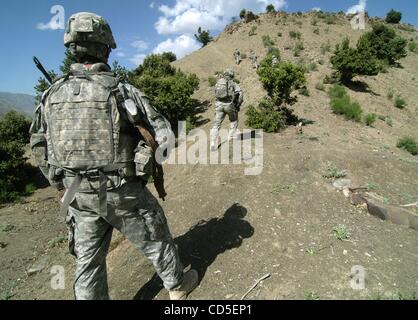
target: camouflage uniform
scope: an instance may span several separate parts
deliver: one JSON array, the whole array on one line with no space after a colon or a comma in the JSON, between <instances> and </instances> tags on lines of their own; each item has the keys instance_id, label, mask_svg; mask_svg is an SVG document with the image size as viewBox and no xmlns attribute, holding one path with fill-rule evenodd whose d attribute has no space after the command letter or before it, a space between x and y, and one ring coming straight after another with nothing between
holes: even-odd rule
<instances>
[{"instance_id":1,"label":"camouflage uniform","mask_svg":"<svg viewBox=\"0 0 418 320\"><path fill-rule=\"evenodd\" d=\"M119 231L151 260L166 289L171 290L181 287L184 277L183 268L163 211L157 200L145 186L151 172L138 172L138 167L145 171L149 170L147 161L136 163L140 147L143 141L123 108L123 104L129 100L134 103L137 115L155 135L155 139L161 146L172 133L168 121L152 107L143 93L130 85L120 83L111 75L109 66L104 63L71 65L71 73L54 82L50 89L44 93L41 103L38 107L31 128L31 145L35 160L51 184L60 188L66 188L68 193L79 175L57 165L59 156L56 152L57 147L73 150L64 158L65 163L72 163L67 158L77 161L76 152L81 157L91 153L103 158L113 153L107 149L99 148L101 143L108 138L100 126L102 119L98 112L100 103L83 103L83 97L95 96L93 92L84 92L88 83L98 83L99 89L105 86L105 81L118 83L114 89L115 100L111 99L117 107L113 107L110 111L112 119L112 135L114 142L114 160L123 166L105 172L85 173L80 179L77 191L70 200L66 221L69 228L69 241L70 251L76 258L76 269L74 289L76 299L85 300L102 300L109 299L107 282L106 259L114 227ZM90 130L85 136L77 136L81 130L78 123L82 126L86 122L91 124L86 127ZM76 79L68 85L66 81L78 74L89 80L83 83ZM87 14L87 18L80 28L91 25L91 14ZM70 103L71 99L80 99L76 107ZM75 121L70 120L71 116L81 117ZM64 142L60 141L60 137L68 138ZM101 18L93 15L93 20ZM105 181L100 179L105 173ZM103 60L108 59L104 53ZM83 49L92 50L87 46Z\"/></svg>"},{"instance_id":2,"label":"camouflage uniform","mask_svg":"<svg viewBox=\"0 0 418 320\"><path fill-rule=\"evenodd\" d=\"M258 69L259 67L257 54L256 56L255 52L251 51L250 54L250 59L252 63L252 65L254 69Z\"/></svg>"},{"instance_id":3,"label":"camouflage uniform","mask_svg":"<svg viewBox=\"0 0 418 320\"><path fill-rule=\"evenodd\" d=\"M231 123L230 122L229 138L232 139L238 127L238 116L240 108L243 102L243 94L241 89L239 85L232 80L234 76L232 71L227 70L224 75L225 76L229 84L233 86L234 96L231 101L223 101L217 100L216 102L215 117L212 129L211 130L211 145L212 149L216 148L216 144L220 128L226 116L228 116Z\"/></svg>"},{"instance_id":4,"label":"camouflage uniform","mask_svg":"<svg viewBox=\"0 0 418 320\"><path fill-rule=\"evenodd\" d=\"M239 50L240 49L236 49L234 52L235 63L238 65L240 64L241 60L241 54Z\"/></svg>"}]
</instances>

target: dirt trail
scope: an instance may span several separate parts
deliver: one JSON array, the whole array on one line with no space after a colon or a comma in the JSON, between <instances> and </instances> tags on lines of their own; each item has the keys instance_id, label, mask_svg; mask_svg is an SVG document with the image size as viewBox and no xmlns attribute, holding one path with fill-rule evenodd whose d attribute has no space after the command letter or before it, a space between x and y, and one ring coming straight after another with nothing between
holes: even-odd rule
<instances>
[{"instance_id":1,"label":"dirt trail","mask_svg":"<svg viewBox=\"0 0 418 320\"><path fill-rule=\"evenodd\" d=\"M303 27L277 24L273 18L263 17L257 27L257 36L249 37L248 33L253 24L243 26L233 34L224 33L216 42L176 63L182 70L198 73L202 83L196 97L213 103L213 93L207 82L208 76L231 66L233 50L238 46L243 53L252 48L261 56L266 53L261 41L262 34L269 34L282 52L282 58L296 60L285 47L293 43L287 32L294 29L301 30L305 47L302 57L307 61L323 60L317 71L308 74L310 97L301 96L294 108L299 117L312 121L299 136L292 127L278 134L264 135L264 170L260 176L244 176L245 165L171 165L166 167L169 198L163 204L173 234L179 247L184 263L198 269L201 276L201 284L192 295L191 299L239 299L258 279L267 274L272 275L248 295L248 299L364 299L412 297L418 290L418 235L416 231L379 220L369 215L365 209L355 207L332 186L333 179L323 178L329 167L345 170L355 186L367 186L392 204L405 204L418 200L418 159L395 147L397 140L404 135L415 135L418 122L417 91L418 55L412 54L401 61L403 68L393 69L374 78L361 78L370 86L367 92L349 90L350 96L361 104L365 111L391 117L393 126L379 120L373 128L347 121L331 113L326 93L315 89L315 84L330 72L329 54L320 54L320 45L329 41L333 45L345 34L356 40L360 33L350 31L348 20L332 27L319 22L320 35L314 35L309 16L300 18ZM0 208L0 225L14 225L14 230L0 233L0 242L8 244L0 252L0 285L2 298L21 299L72 299L72 283L73 261L62 238L66 228L57 219L57 205L54 191L49 188L38 191L24 203ZM153 268L129 243L116 233L108 259L110 293L113 299L168 299L167 295L154 275ZM242 118L248 105L259 100L264 94L249 61L245 60L237 69L246 97ZM52 290L50 269L55 265L65 266L66 290ZM351 273L353 266L362 266L366 273L365 290L354 290L351 286ZM406 98L409 106L401 112L385 97L390 89ZM343 224L350 237L345 240L337 240L334 229ZM26 274L35 261L44 262L44 269L32 275ZM201 117L211 121L214 109L210 109ZM418 34L403 32L405 36L416 38ZM210 126L208 122L203 127L208 133ZM239 128L245 128L243 119Z\"/></svg>"}]
</instances>

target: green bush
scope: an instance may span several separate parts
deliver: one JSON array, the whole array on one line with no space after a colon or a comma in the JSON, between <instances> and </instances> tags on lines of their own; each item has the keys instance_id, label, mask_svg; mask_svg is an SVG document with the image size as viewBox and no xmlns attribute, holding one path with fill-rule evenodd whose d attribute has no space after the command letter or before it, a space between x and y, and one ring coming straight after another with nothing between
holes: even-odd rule
<instances>
[{"instance_id":1,"label":"green bush","mask_svg":"<svg viewBox=\"0 0 418 320\"><path fill-rule=\"evenodd\" d=\"M252 22L253 21L258 19L259 17L259 16L254 14L252 11L246 11L245 16L245 22L248 23Z\"/></svg>"},{"instance_id":2,"label":"green bush","mask_svg":"<svg viewBox=\"0 0 418 320\"><path fill-rule=\"evenodd\" d=\"M362 110L360 105L356 102L352 103L350 98L346 90L343 86L337 84L330 88L329 95L331 100L330 105L333 112L337 114L344 115L346 119L350 120L359 121L361 120Z\"/></svg>"},{"instance_id":3,"label":"green bush","mask_svg":"<svg viewBox=\"0 0 418 320\"><path fill-rule=\"evenodd\" d=\"M410 42L408 45L409 51L415 53L417 52L417 47L418 47L416 42Z\"/></svg>"},{"instance_id":4,"label":"green bush","mask_svg":"<svg viewBox=\"0 0 418 320\"><path fill-rule=\"evenodd\" d=\"M293 53L295 57L299 57L301 52L305 49L304 46L303 42L300 41L296 43L293 49Z\"/></svg>"},{"instance_id":5,"label":"green bush","mask_svg":"<svg viewBox=\"0 0 418 320\"><path fill-rule=\"evenodd\" d=\"M364 116L364 123L368 126L372 126L375 122L377 118L376 119L376 114L368 114Z\"/></svg>"},{"instance_id":6,"label":"green bush","mask_svg":"<svg viewBox=\"0 0 418 320\"><path fill-rule=\"evenodd\" d=\"M402 13L393 9L390 11L389 11L386 17L386 21L387 23L398 24L402 19Z\"/></svg>"},{"instance_id":7,"label":"green bush","mask_svg":"<svg viewBox=\"0 0 418 320\"><path fill-rule=\"evenodd\" d=\"M276 108L271 100L265 100L261 101L257 109L255 106L249 106L246 112L246 118L247 116L246 125L250 128L261 129L268 133L274 133L286 127L286 118L284 112Z\"/></svg>"},{"instance_id":8,"label":"green bush","mask_svg":"<svg viewBox=\"0 0 418 320\"><path fill-rule=\"evenodd\" d=\"M352 48L347 37L341 44L337 45L334 55L331 58L332 67L339 73L340 79L344 84L351 81L353 77L360 75L366 75L370 76L377 75L381 69L380 65L372 53L369 46L363 46L360 48Z\"/></svg>"},{"instance_id":9,"label":"green bush","mask_svg":"<svg viewBox=\"0 0 418 320\"><path fill-rule=\"evenodd\" d=\"M407 105L406 101L401 96L397 96L395 99L394 104L395 107L399 109L405 109Z\"/></svg>"},{"instance_id":10,"label":"green bush","mask_svg":"<svg viewBox=\"0 0 418 320\"><path fill-rule=\"evenodd\" d=\"M215 86L217 81L215 77L211 76L208 78L208 82L210 87L214 87Z\"/></svg>"},{"instance_id":11,"label":"green bush","mask_svg":"<svg viewBox=\"0 0 418 320\"><path fill-rule=\"evenodd\" d=\"M359 51L364 50L369 51L370 49L371 54L379 60L389 65L393 65L400 59L407 56L406 48L408 41L397 35L394 29L383 24L378 24L373 26L373 30L364 34L360 39L357 46Z\"/></svg>"},{"instance_id":12,"label":"green bush","mask_svg":"<svg viewBox=\"0 0 418 320\"><path fill-rule=\"evenodd\" d=\"M295 39L300 40L301 38L301 33L297 31L291 31L290 30L289 35L292 39Z\"/></svg>"},{"instance_id":13,"label":"green bush","mask_svg":"<svg viewBox=\"0 0 418 320\"><path fill-rule=\"evenodd\" d=\"M132 84L144 92L149 98L152 105L168 119L174 128L178 126L178 121L184 121L189 117L194 117L200 104L197 100L193 99L192 96L199 85L199 78L194 74L187 74L171 66L171 61L173 57L167 54L152 54L146 58L141 66L134 72L131 80Z\"/></svg>"},{"instance_id":14,"label":"green bush","mask_svg":"<svg viewBox=\"0 0 418 320\"><path fill-rule=\"evenodd\" d=\"M256 34L257 27L255 26L253 26L250 31L248 35L251 36L255 36Z\"/></svg>"},{"instance_id":15,"label":"green bush","mask_svg":"<svg viewBox=\"0 0 418 320\"><path fill-rule=\"evenodd\" d=\"M260 67L257 71L260 78L260 80L268 94L275 104L279 106L284 103L288 104L292 104L296 101L291 96L292 91L302 88L306 83L305 76L301 67L285 60L275 65L271 65L271 57L268 56L261 62Z\"/></svg>"},{"instance_id":16,"label":"green bush","mask_svg":"<svg viewBox=\"0 0 418 320\"><path fill-rule=\"evenodd\" d=\"M210 32L207 30L203 30L201 29L203 28L199 27L197 32L198 33L194 35L197 41L201 43L202 43L203 48L205 46L213 40L214 39L210 36Z\"/></svg>"},{"instance_id":17,"label":"green bush","mask_svg":"<svg viewBox=\"0 0 418 320\"><path fill-rule=\"evenodd\" d=\"M267 4L266 11L268 13L275 13L276 11L276 10L273 4L269 4L268 6Z\"/></svg>"},{"instance_id":18,"label":"green bush","mask_svg":"<svg viewBox=\"0 0 418 320\"><path fill-rule=\"evenodd\" d=\"M269 37L271 36L265 35L262 36L262 41L265 48L267 48L271 47L275 45L274 41Z\"/></svg>"},{"instance_id":19,"label":"green bush","mask_svg":"<svg viewBox=\"0 0 418 320\"><path fill-rule=\"evenodd\" d=\"M400 139L397 145L398 148L403 149L407 151L413 155L418 155L418 147L417 143L414 138L409 137L405 137L405 138Z\"/></svg>"},{"instance_id":20,"label":"green bush","mask_svg":"<svg viewBox=\"0 0 418 320\"><path fill-rule=\"evenodd\" d=\"M13 111L6 114L0 121L0 203L10 202L16 200L21 195L25 194L26 185L34 173L29 172L24 156L25 152L25 146L29 141L29 129L30 123L25 117L25 116Z\"/></svg>"},{"instance_id":21,"label":"green bush","mask_svg":"<svg viewBox=\"0 0 418 320\"><path fill-rule=\"evenodd\" d=\"M269 47L268 50L267 55L271 56L275 56L279 61L281 56L280 50L276 47Z\"/></svg>"},{"instance_id":22,"label":"green bush","mask_svg":"<svg viewBox=\"0 0 418 320\"><path fill-rule=\"evenodd\" d=\"M244 19L246 15L246 11L247 10L243 9L241 10L239 15L240 19Z\"/></svg>"}]
</instances>

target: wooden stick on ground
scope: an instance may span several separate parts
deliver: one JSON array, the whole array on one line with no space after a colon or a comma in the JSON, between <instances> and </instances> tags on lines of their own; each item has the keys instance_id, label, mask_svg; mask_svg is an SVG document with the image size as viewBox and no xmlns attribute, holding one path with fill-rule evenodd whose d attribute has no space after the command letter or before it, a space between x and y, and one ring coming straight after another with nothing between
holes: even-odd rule
<instances>
[{"instance_id":1,"label":"wooden stick on ground","mask_svg":"<svg viewBox=\"0 0 418 320\"><path fill-rule=\"evenodd\" d=\"M256 288L260 283L261 282L266 279L270 277L271 275L269 274L264 275L263 277L256 281L254 285L242 296L241 300L244 300L248 294Z\"/></svg>"}]
</instances>

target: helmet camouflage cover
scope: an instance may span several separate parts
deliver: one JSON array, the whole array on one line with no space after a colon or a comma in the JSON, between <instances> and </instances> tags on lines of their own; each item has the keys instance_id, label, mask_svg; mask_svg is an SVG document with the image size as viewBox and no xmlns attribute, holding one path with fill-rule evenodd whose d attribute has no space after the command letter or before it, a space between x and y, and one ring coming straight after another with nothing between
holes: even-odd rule
<instances>
[{"instance_id":1,"label":"helmet camouflage cover","mask_svg":"<svg viewBox=\"0 0 418 320\"><path fill-rule=\"evenodd\" d=\"M231 69L227 69L226 71L225 69L224 75L223 73L224 77L232 78L230 79L234 78L235 74L233 70Z\"/></svg>"},{"instance_id":2,"label":"helmet camouflage cover","mask_svg":"<svg viewBox=\"0 0 418 320\"><path fill-rule=\"evenodd\" d=\"M65 46L69 47L71 43L99 43L107 46L112 49L116 49L116 45L115 41L113 37L112 31L107 21L102 17L92 13L83 12L74 14L70 17L67 25L67 29L64 36L64 42Z\"/></svg>"}]
</instances>

